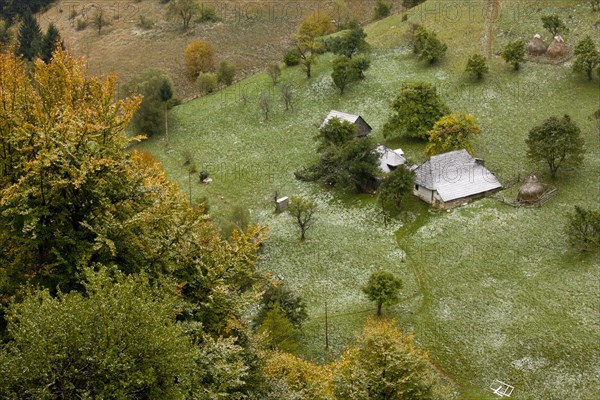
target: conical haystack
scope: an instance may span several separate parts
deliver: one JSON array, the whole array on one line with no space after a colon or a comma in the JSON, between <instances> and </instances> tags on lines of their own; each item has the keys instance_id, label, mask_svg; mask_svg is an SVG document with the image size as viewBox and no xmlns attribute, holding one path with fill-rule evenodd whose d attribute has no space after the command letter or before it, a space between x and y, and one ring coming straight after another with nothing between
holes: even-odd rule
<instances>
[{"instance_id":1,"label":"conical haystack","mask_svg":"<svg viewBox=\"0 0 600 400\"><path fill-rule=\"evenodd\" d=\"M545 191L544 187L538 180L536 176L530 176L522 186L520 187L517 198L517 201L521 203L534 203L540 200L543 195Z\"/></svg>"},{"instance_id":2,"label":"conical haystack","mask_svg":"<svg viewBox=\"0 0 600 400\"><path fill-rule=\"evenodd\" d=\"M564 58L566 54L566 48L564 40L561 36L556 36L553 41L548 48L546 54L549 59L557 60Z\"/></svg>"},{"instance_id":3,"label":"conical haystack","mask_svg":"<svg viewBox=\"0 0 600 400\"><path fill-rule=\"evenodd\" d=\"M546 53L547 47L546 45L539 34L536 34L532 40L527 44L527 53L532 56L540 56Z\"/></svg>"}]
</instances>

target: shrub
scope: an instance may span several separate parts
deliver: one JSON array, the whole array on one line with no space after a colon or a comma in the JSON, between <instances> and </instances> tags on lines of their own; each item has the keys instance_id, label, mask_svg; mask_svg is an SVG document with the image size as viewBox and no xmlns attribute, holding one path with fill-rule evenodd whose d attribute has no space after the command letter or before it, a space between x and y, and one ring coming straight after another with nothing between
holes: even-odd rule
<instances>
[{"instance_id":1,"label":"shrub","mask_svg":"<svg viewBox=\"0 0 600 400\"><path fill-rule=\"evenodd\" d=\"M297 48L290 48L285 54L283 60L287 67L288 66L295 66L299 65L300 61L300 53Z\"/></svg>"},{"instance_id":2,"label":"shrub","mask_svg":"<svg viewBox=\"0 0 600 400\"><path fill-rule=\"evenodd\" d=\"M75 27L77 31L81 31L87 28L88 24L87 20L81 18L76 20L76 27Z\"/></svg>"},{"instance_id":3,"label":"shrub","mask_svg":"<svg viewBox=\"0 0 600 400\"><path fill-rule=\"evenodd\" d=\"M203 4L201 4L200 7L199 14L197 20L197 22L215 22L219 21L219 18L216 13L215 8L209 5Z\"/></svg>"},{"instance_id":4,"label":"shrub","mask_svg":"<svg viewBox=\"0 0 600 400\"><path fill-rule=\"evenodd\" d=\"M377 20L382 19L390 15L391 11L391 5L386 3L382 0L377 0L375 7L375 14L374 19Z\"/></svg>"},{"instance_id":5,"label":"shrub","mask_svg":"<svg viewBox=\"0 0 600 400\"><path fill-rule=\"evenodd\" d=\"M468 60L465 72L475 76L478 80L483 78L483 75L488 73L489 71L485 57L480 54L474 54Z\"/></svg>"},{"instance_id":6,"label":"shrub","mask_svg":"<svg viewBox=\"0 0 600 400\"><path fill-rule=\"evenodd\" d=\"M587 210L576 205L573 213L569 215L566 227L566 231L568 243L573 247L580 250L586 251L600 248L600 212L592 210Z\"/></svg>"},{"instance_id":7,"label":"shrub","mask_svg":"<svg viewBox=\"0 0 600 400\"><path fill-rule=\"evenodd\" d=\"M217 88L218 84L217 75L213 73L202 73L198 75L196 82L198 88L202 94L206 94L211 93Z\"/></svg>"},{"instance_id":8,"label":"shrub","mask_svg":"<svg viewBox=\"0 0 600 400\"><path fill-rule=\"evenodd\" d=\"M200 73L207 72L212 72L215 68L214 51L211 45L207 42L201 39L199 39L190 43L185 49L184 56L186 67L189 74L192 78L196 78Z\"/></svg>"},{"instance_id":9,"label":"shrub","mask_svg":"<svg viewBox=\"0 0 600 400\"><path fill-rule=\"evenodd\" d=\"M153 28L154 24L154 22L152 19L148 18L143 15L140 15L137 23L136 26L142 29L149 29Z\"/></svg>"},{"instance_id":10,"label":"shrub","mask_svg":"<svg viewBox=\"0 0 600 400\"><path fill-rule=\"evenodd\" d=\"M222 61L217 71L217 82L222 85L227 86L232 84L235 77L236 71L235 67L233 65L229 64L225 61Z\"/></svg>"}]
</instances>

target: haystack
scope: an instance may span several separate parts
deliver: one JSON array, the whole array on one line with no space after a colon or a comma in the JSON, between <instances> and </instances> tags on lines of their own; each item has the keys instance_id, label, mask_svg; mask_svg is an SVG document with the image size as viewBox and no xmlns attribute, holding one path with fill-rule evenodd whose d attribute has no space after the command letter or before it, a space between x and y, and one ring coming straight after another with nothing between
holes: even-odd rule
<instances>
[{"instance_id":1,"label":"haystack","mask_svg":"<svg viewBox=\"0 0 600 400\"><path fill-rule=\"evenodd\" d=\"M520 188L518 193L517 200L520 203L534 203L540 200L543 195L545 191L545 187L539 182L536 176L530 176Z\"/></svg>"},{"instance_id":2,"label":"haystack","mask_svg":"<svg viewBox=\"0 0 600 400\"><path fill-rule=\"evenodd\" d=\"M540 56L546 53L547 47L546 45L539 34L536 34L532 40L527 44L527 51L529 55L534 56Z\"/></svg>"},{"instance_id":3,"label":"haystack","mask_svg":"<svg viewBox=\"0 0 600 400\"><path fill-rule=\"evenodd\" d=\"M564 58L566 54L566 48L564 40L561 36L556 36L553 41L548 48L546 54L549 59L558 60Z\"/></svg>"}]
</instances>

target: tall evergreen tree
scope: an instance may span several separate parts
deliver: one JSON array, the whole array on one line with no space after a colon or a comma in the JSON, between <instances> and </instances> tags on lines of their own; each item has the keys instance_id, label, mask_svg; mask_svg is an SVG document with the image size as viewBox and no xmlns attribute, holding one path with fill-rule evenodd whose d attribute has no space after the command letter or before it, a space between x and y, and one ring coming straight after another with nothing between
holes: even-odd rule
<instances>
[{"instance_id":1,"label":"tall evergreen tree","mask_svg":"<svg viewBox=\"0 0 600 400\"><path fill-rule=\"evenodd\" d=\"M44 62L49 63L52 57L52 53L58 48L56 47L59 46L64 50L64 43L61 38L58 30L56 26L52 23L50 23L41 43L40 55Z\"/></svg>"},{"instance_id":2,"label":"tall evergreen tree","mask_svg":"<svg viewBox=\"0 0 600 400\"><path fill-rule=\"evenodd\" d=\"M31 61L37 56L39 55L43 38L42 32L38 23L34 16L29 12L25 12L22 23L19 30L18 37L19 46L17 50L17 54L23 55L24 58Z\"/></svg>"}]
</instances>

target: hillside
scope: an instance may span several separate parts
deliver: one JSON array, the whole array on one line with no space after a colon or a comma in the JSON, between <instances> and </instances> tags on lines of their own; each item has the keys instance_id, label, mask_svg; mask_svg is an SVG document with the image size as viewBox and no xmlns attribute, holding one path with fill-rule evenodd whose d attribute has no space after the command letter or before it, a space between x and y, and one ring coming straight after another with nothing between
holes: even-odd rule
<instances>
[{"instance_id":1,"label":"hillside","mask_svg":"<svg viewBox=\"0 0 600 400\"><path fill-rule=\"evenodd\" d=\"M340 21L355 18L364 21L372 19L374 2L356 0L346 1L348 7L339 7L336 2L317 0L304 2L272 1L229 0L215 2L204 2L207 7L213 7L220 21L207 23L192 23L188 31L182 32L180 21L165 19L167 6L158 0L128 1L116 2L107 0L101 1L86 0L77 2L60 0L51 6L49 10L38 17L43 30L50 21L58 27L68 49L79 55L87 56L90 74L98 75L117 73L121 82L126 82L145 68L158 68L164 70L173 80L179 97L184 100L195 97L198 93L193 82L187 77L183 60L183 52L187 44L197 38L205 39L215 47L217 59L227 61L236 65L240 77L251 75L268 65L280 61L285 50L291 45L290 38L302 18L316 9L325 10ZM100 35L92 25L81 31L76 30L76 20L90 21L97 9L102 9L110 23ZM149 29L143 29L138 26L140 16L153 21L155 25ZM77 15L70 19L72 13Z\"/></svg>"},{"instance_id":2,"label":"hillside","mask_svg":"<svg viewBox=\"0 0 600 400\"><path fill-rule=\"evenodd\" d=\"M575 43L588 33L598 42L597 28L600 17L580 1L553 0L533 9L528 1L503 1L493 24L489 24L487 1L469 1L470 12L457 3L449 10L447 1L431 0L411 11L407 22L397 15L366 27L374 61L366 79L341 97L331 83L331 55L321 57L312 80L306 80L299 68L286 68L281 81L293 85L296 101L294 112L285 112L279 98L279 87L273 87L264 73L253 76L223 91L176 107L171 115L172 128L170 148L166 148L162 137L155 137L139 146L152 152L186 192L189 178L182 164L184 152L190 151L199 169L206 169L214 180L209 186L193 182L194 199L208 198L212 213L221 219L237 203L250 209L253 220L270 225L272 229L261 265L281 277L307 300L311 314L302 339L304 355L323 362L337 356L373 310L359 290L371 272L380 268L394 272L404 279L404 302L386 311L406 330L414 331L420 344L427 348L436 364L460 388L460 399L489 399L489 384L496 378L515 385L515 399L592 399L598 386L597 361L600 356L598 319L600 274L599 260L573 253L566 244L562 233L566 214L576 204L597 207L600 135L591 115L600 105L598 81L591 83L572 73L569 62L558 66L529 62L516 74L497 55L507 41L543 32L539 16L555 11L570 23L567 43ZM384 142L381 129L389 114L389 103L404 80L420 80L434 83L453 110L475 114L484 132L476 141L475 151L504 182L534 173L547 183L550 179L545 166L528 161L524 140L528 131L548 117L569 113L582 129L588 152L581 170L561 172L557 194L544 208L534 210L513 208L489 198L446 213L434 211L411 199L395 223L384 228L374 197L344 195L295 180L293 172L315 160L315 130L331 108L360 114L373 126L375 139ZM271 199L275 191L282 195L299 194L315 198L320 208L316 225L305 243L299 245L293 225L285 214L274 214ZM405 41L410 22L419 22L436 31L449 47L448 57L439 65L430 68L415 60ZM468 55L484 51L491 44L491 74L481 83L474 83L462 74ZM422 160L423 143L399 140L386 144L402 147L412 161ZM274 110L271 120L263 121L256 103L260 93L270 94ZM323 352L324 305L328 304L332 350ZM242 92L249 94L247 103L240 101Z\"/></svg>"}]
</instances>

